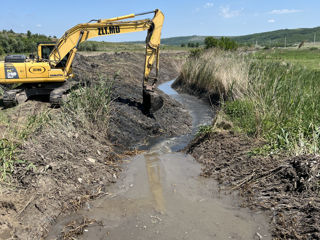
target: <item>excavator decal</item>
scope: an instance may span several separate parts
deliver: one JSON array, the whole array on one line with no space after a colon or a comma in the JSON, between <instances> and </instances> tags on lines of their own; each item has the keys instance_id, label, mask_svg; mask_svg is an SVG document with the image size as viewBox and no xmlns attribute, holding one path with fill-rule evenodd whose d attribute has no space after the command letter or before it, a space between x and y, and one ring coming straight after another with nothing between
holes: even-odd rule
<instances>
[{"instance_id":1,"label":"excavator decal","mask_svg":"<svg viewBox=\"0 0 320 240\"><path fill-rule=\"evenodd\" d=\"M120 33L120 26L110 26L108 27L98 28L98 35L104 35L113 34Z\"/></svg>"},{"instance_id":2,"label":"excavator decal","mask_svg":"<svg viewBox=\"0 0 320 240\"><path fill-rule=\"evenodd\" d=\"M38 74L43 73L47 70L43 67L31 67L30 69L29 67L29 72L35 74L33 73Z\"/></svg>"},{"instance_id":3,"label":"excavator decal","mask_svg":"<svg viewBox=\"0 0 320 240\"><path fill-rule=\"evenodd\" d=\"M13 65L14 64L5 64L5 75L6 79L19 79L19 77L18 73L16 69Z\"/></svg>"}]
</instances>

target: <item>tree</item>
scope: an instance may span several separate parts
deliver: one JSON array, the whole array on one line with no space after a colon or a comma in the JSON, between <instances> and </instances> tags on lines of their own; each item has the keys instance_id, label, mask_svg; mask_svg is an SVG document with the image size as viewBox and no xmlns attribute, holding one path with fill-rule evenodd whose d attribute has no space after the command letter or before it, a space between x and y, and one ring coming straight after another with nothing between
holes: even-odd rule
<instances>
[{"instance_id":1,"label":"tree","mask_svg":"<svg viewBox=\"0 0 320 240\"><path fill-rule=\"evenodd\" d=\"M30 38L32 34L30 30L28 30L27 33L27 37Z\"/></svg>"},{"instance_id":2,"label":"tree","mask_svg":"<svg viewBox=\"0 0 320 240\"><path fill-rule=\"evenodd\" d=\"M181 47L185 47L185 44L183 43L182 42Z\"/></svg>"},{"instance_id":3,"label":"tree","mask_svg":"<svg viewBox=\"0 0 320 240\"><path fill-rule=\"evenodd\" d=\"M233 40L229 38L225 37L221 37L220 39L216 39L213 37L209 37L205 38L205 47L206 49L211 48L215 48L217 47L223 50L235 50L238 48L238 44Z\"/></svg>"},{"instance_id":4,"label":"tree","mask_svg":"<svg viewBox=\"0 0 320 240\"><path fill-rule=\"evenodd\" d=\"M4 49L0 46L0 56L5 54L5 53Z\"/></svg>"},{"instance_id":5,"label":"tree","mask_svg":"<svg viewBox=\"0 0 320 240\"><path fill-rule=\"evenodd\" d=\"M204 43L205 43L205 47L206 49L213 48L217 47L218 45L218 40L213 37L206 37Z\"/></svg>"}]
</instances>

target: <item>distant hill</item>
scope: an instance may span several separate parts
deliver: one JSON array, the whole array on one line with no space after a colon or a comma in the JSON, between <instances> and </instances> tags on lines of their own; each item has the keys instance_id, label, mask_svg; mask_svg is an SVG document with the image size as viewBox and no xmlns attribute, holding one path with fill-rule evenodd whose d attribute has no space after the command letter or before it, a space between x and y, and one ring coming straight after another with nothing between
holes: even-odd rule
<instances>
[{"instance_id":1,"label":"distant hill","mask_svg":"<svg viewBox=\"0 0 320 240\"><path fill-rule=\"evenodd\" d=\"M289 29L284 29L275 31L259 33L241 36L228 36L241 44L255 44L257 40L259 45L284 45L285 39L286 37L288 45L293 44L300 43L301 41L314 42L314 35L315 33L318 41L320 40L320 26L315 28L311 28ZM161 40L162 43L168 45L178 45L190 43L194 43L198 42L203 45L206 36L199 36L193 35L195 36L187 36L179 37L165 38Z\"/></svg>"}]
</instances>

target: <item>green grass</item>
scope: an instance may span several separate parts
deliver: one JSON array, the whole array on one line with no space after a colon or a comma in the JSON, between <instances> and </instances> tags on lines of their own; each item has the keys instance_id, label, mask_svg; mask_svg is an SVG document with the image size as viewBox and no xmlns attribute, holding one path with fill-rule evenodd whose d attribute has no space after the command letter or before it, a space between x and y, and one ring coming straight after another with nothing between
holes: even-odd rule
<instances>
[{"instance_id":1,"label":"green grass","mask_svg":"<svg viewBox=\"0 0 320 240\"><path fill-rule=\"evenodd\" d=\"M17 146L13 143L12 142L7 140L8 139L0 139L0 181L3 181L8 179L8 176L10 176L14 170L16 165L18 161L16 157L16 150Z\"/></svg>"},{"instance_id":2,"label":"green grass","mask_svg":"<svg viewBox=\"0 0 320 240\"><path fill-rule=\"evenodd\" d=\"M65 120L75 124L83 128L102 130L106 129L108 125L108 117L110 112L111 94L112 85L113 81L101 77L99 81L93 83L89 86L80 87L76 90L72 91L68 97L67 101L64 103L61 109L62 111L62 115ZM63 120L61 120L63 125Z\"/></svg>"},{"instance_id":3,"label":"green grass","mask_svg":"<svg viewBox=\"0 0 320 240\"><path fill-rule=\"evenodd\" d=\"M319 140L320 114L320 87L318 83L320 78L320 72L315 70L305 68L295 65L284 65L280 63L264 62L258 62L254 61L251 65L249 76L249 85L248 90L244 97L232 102L226 102L224 105L224 110L229 117L249 135L265 139L268 143L268 147L269 151L275 152L283 150L297 154L306 153L319 153L320 144Z\"/></svg>"},{"instance_id":4,"label":"green grass","mask_svg":"<svg viewBox=\"0 0 320 240\"><path fill-rule=\"evenodd\" d=\"M310 48L307 49L303 48L305 49L283 49L265 50L257 51L254 55L253 53L253 57L259 60L273 62L290 63L302 66L307 68L312 69L320 70L320 49L316 49Z\"/></svg>"},{"instance_id":5,"label":"green grass","mask_svg":"<svg viewBox=\"0 0 320 240\"><path fill-rule=\"evenodd\" d=\"M239 53L214 52L209 55L205 53L198 58L192 58L187 61L182 71L181 76L185 82L192 81L192 87L205 88L209 94L218 94L222 100L221 94L226 92L233 97L221 102L222 110L228 120L232 121L235 128L252 137L262 139L267 143L261 150L268 153L275 153L284 152L289 154L320 153L320 70L312 66L304 66L304 60L310 59L315 62L318 52L308 50L298 51L287 50L267 55L264 58L250 55L243 58L239 57ZM221 89L228 89L228 91L221 91ZM185 73L192 73L191 76Z\"/></svg>"}]
</instances>

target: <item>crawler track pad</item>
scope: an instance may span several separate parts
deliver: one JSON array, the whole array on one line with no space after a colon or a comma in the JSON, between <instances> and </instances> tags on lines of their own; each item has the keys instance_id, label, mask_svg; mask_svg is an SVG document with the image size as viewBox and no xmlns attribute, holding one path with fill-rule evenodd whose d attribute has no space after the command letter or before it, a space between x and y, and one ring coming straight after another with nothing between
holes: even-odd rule
<instances>
[{"instance_id":1,"label":"crawler track pad","mask_svg":"<svg viewBox=\"0 0 320 240\"><path fill-rule=\"evenodd\" d=\"M162 107L164 102L162 97L157 93L156 92L144 89L143 92L143 108L146 113L153 113L157 111Z\"/></svg>"}]
</instances>

